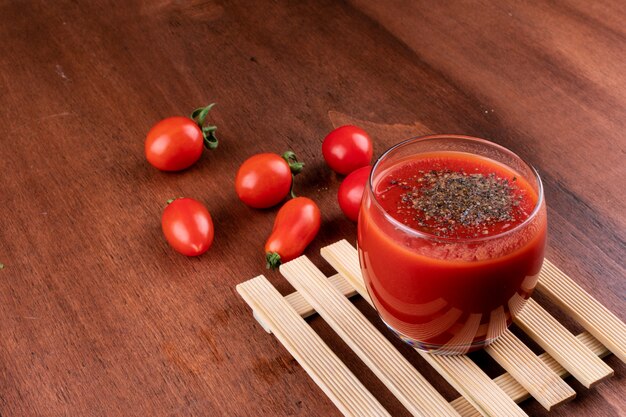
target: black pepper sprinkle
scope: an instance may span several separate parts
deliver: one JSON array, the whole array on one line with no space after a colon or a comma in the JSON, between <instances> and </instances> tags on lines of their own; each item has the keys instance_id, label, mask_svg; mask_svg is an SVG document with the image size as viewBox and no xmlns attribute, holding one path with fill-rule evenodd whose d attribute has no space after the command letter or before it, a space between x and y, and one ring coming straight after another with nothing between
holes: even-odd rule
<instances>
[{"instance_id":1,"label":"black pepper sprinkle","mask_svg":"<svg viewBox=\"0 0 626 417\"><path fill-rule=\"evenodd\" d=\"M417 213L415 219L418 225L438 236L448 237L457 235L458 227L464 227L468 235L478 236L489 234L489 228L495 224L502 222L515 222L514 208L519 206L523 196L514 194L517 189L515 176L512 181L498 177L494 174L473 173L469 174L463 171L439 170L431 170L426 172L420 171L421 176L417 181L421 186L411 188L401 195L401 201L405 208L413 208ZM403 185L407 183L399 182Z\"/></svg>"}]
</instances>

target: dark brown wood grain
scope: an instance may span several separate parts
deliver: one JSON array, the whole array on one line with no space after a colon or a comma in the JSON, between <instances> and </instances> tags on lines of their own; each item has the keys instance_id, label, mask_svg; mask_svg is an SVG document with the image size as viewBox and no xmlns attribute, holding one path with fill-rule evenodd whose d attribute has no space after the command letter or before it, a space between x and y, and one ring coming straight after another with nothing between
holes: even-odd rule
<instances>
[{"instance_id":1,"label":"dark brown wood grain","mask_svg":"<svg viewBox=\"0 0 626 417\"><path fill-rule=\"evenodd\" d=\"M276 340L261 329L234 290L235 284L265 272L261 248L277 210L251 210L238 201L232 183L238 165L254 152L294 150L307 165L297 182L297 193L314 198L323 210L322 231L306 253L328 273L318 249L343 237L354 241L356 226L342 216L334 198L341 179L329 171L322 161L320 143L333 125L353 121L368 129L374 138L376 155L399 140L426 132L461 133L485 137L511 148L536 166L544 179L550 216L548 257L624 320L625 280L626 200L624 151L626 147L626 9L621 0L533 2L316 1L298 2L141 1L137 2L5 1L0 3L0 260L6 267L0 271L0 416L178 416L339 415L338 411ZM219 127L220 147L184 173L162 173L146 164L142 143L150 126L165 116L186 114L194 107L217 101L211 116ZM184 195L205 201L214 218L216 233L213 249L199 258L186 258L170 250L160 232L160 215L167 198ZM606 359L617 375L590 391L570 379L578 398L550 413L555 416L615 416L626 412L624 365L614 357ZM320 319L312 319L312 325L395 416L409 414ZM450 400L458 395L411 350L393 342ZM547 412L531 399L522 406L531 415L545 416ZM284 294L292 290L276 272L266 275ZM500 371L480 352L476 357L495 376ZM549 308L575 331L581 329L553 308ZM377 316L361 301L355 303L375 321Z\"/></svg>"}]
</instances>

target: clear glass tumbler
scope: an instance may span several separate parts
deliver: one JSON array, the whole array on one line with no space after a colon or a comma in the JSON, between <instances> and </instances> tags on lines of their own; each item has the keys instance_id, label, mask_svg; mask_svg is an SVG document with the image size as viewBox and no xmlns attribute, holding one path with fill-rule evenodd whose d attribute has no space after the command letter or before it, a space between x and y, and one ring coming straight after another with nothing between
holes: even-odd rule
<instances>
[{"instance_id":1,"label":"clear glass tumbler","mask_svg":"<svg viewBox=\"0 0 626 417\"><path fill-rule=\"evenodd\" d=\"M370 297L384 323L404 341L420 350L441 354L463 354L486 346L504 332L530 296L536 284L543 261L547 227L547 216L541 180L534 168L506 148L483 139L457 135L433 135L408 140L389 149L375 163L365 189L358 222L358 249L361 268Z\"/></svg>"}]
</instances>

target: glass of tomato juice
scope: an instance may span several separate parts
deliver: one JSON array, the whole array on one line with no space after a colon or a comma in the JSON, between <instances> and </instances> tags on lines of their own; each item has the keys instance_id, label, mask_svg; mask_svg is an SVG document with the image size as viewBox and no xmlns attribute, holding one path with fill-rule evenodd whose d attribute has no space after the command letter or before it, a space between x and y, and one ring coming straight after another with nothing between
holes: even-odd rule
<instances>
[{"instance_id":1,"label":"glass of tomato juice","mask_svg":"<svg viewBox=\"0 0 626 417\"><path fill-rule=\"evenodd\" d=\"M462 354L484 347L504 333L533 291L542 265L546 240L547 216L541 180L535 169L508 149L483 139L457 135L434 135L407 140L387 150L374 165L365 189L358 220L358 254L366 286L375 307L384 323L404 341L421 350L441 354Z\"/></svg>"}]
</instances>

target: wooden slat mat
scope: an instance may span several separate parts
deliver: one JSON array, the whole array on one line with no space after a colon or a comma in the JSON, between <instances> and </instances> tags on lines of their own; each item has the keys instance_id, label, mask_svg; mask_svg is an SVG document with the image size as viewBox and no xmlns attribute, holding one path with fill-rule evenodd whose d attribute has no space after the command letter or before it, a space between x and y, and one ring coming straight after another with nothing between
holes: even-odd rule
<instances>
[{"instance_id":1,"label":"wooden slat mat","mask_svg":"<svg viewBox=\"0 0 626 417\"><path fill-rule=\"evenodd\" d=\"M625 357L626 329L623 323L547 260L540 274L538 290L545 294L587 330L575 337L531 298L516 319L516 324L546 351L537 356L509 330L485 351L508 372L492 380L466 355L440 356L416 351L460 393L460 397L448 403L433 387L347 299L357 293L371 304L360 271L356 249L344 240L322 249L322 255L339 273L328 278L304 256L281 266L280 271L297 291L283 298L264 277L260 276L238 285L237 290L253 310L254 316L266 331L273 333L345 416L389 415L304 320L308 316L318 313L389 389L413 416L523 416L527 414L516 404L532 396L548 410L574 398L575 392L562 378L571 374L585 386L590 387L614 373L600 358L612 352L623 361Z\"/></svg>"}]
</instances>

